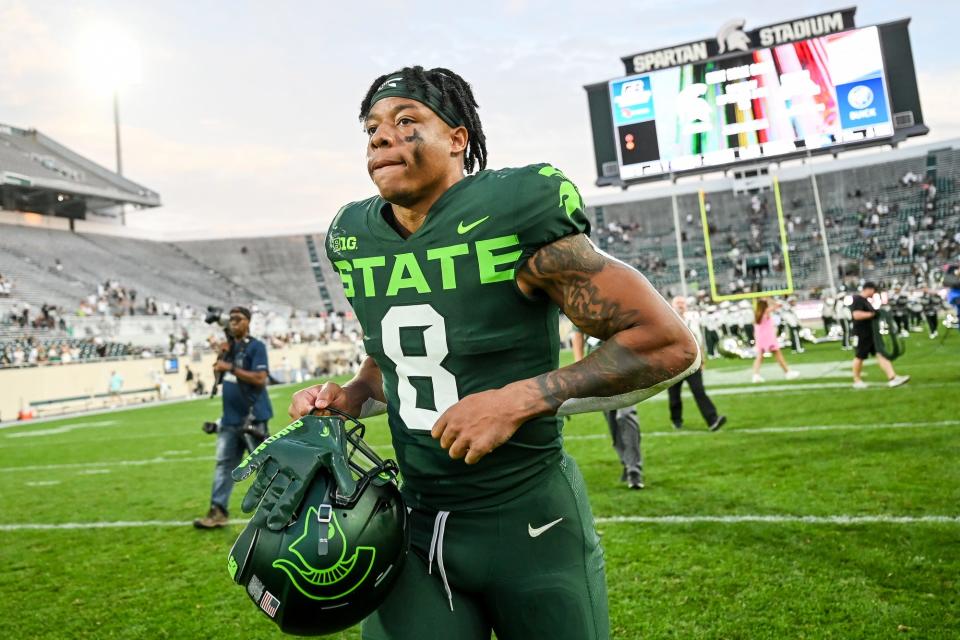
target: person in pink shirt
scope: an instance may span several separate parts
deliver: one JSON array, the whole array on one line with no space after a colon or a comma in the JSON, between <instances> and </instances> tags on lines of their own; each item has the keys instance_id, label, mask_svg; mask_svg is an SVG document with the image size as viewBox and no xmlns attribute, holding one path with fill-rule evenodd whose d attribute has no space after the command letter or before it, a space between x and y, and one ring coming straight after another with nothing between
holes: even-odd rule
<instances>
[{"instance_id":1,"label":"person in pink shirt","mask_svg":"<svg viewBox=\"0 0 960 640\"><path fill-rule=\"evenodd\" d=\"M753 367L752 382L757 383L765 381L759 374L765 353L772 353L784 372L786 379L791 380L799 376L799 372L790 369L780 349L776 334L776 328L771 314L780 306L766 298L760 298L755 309L754 320L754 327L755 347L757 355Z\"/></svg>"}]
</instances>

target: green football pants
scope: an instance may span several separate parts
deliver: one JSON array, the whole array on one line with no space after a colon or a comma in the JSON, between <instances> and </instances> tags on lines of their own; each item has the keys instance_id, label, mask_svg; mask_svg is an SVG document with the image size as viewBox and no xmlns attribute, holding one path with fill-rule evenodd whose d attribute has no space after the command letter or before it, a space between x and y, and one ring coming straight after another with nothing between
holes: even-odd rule
<instances>
[{"instance_id":1,"label":"green football pants","mask_svg":"<svg viewBox=\"0 0 960 640\"><path fill-rule=\"evenodd\" d=\"M573 459L565 455L541 476L534 488L504 504L482 510L431 513L418 510L411 511L411 550L396 585L378 610L363 622L363 640L488 640L493 630L499 640L606 640L610 637L603 555L589 505L583 478Z\"/></svg>"}]
</instances>

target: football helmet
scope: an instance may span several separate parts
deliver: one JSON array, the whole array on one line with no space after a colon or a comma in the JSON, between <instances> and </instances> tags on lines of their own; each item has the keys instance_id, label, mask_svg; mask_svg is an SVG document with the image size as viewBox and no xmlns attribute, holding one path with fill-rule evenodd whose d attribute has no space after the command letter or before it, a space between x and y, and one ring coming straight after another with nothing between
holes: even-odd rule
<instances>
[{"instance_id":1,"label":"football helmet","mask_svg":"<svg viewBox=\"0 0 960 640\"><path fill-rule=\"evenodd\" d=\"M749 359L755 357L755 350L751 347L747 345L742 341L732 336L722 338L718 343L717 349L723 357L733 359Z\"/></svg>"},{"instance_id":2,"label":"football helmet","mask_svg":"<svg viewBox=\"0 0 960 640\"><path fill-rule=\"evenodd\" d=\"M283 632L298 635L325 635L350 627L369 615L385 599L401 569L408 547L407 511L397 485L398 467L393 460L382 460L363 439L365 425L345 414L340 414L354 425L348 430L343 419L336 416L304 416L297 431L310 432L311 442L330 437L329 449L340 453L324 457L325 462L312 477L294 518L280 530L270 529L262 519L253 518L241 533L228 554L228 571L235 582L244 587L249 597ZM350 479L344 477L344 469L349 469Z\"/></svg>"}]
</instances>

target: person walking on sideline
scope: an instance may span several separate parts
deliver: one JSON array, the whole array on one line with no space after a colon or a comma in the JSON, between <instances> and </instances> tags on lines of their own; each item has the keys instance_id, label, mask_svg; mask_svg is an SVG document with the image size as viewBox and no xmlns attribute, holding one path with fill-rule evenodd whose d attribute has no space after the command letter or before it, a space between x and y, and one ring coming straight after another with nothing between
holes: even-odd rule
<instances>
[{"instance_id":1,"label":"person walking on sideline","mask_svg":"<svg viewBox=\"0 0 960 640\"><path fill-rule=\"evenodd\" d=\"M875 283L867 281L861 288L861 295L854 295L850 308L852 312L853 324L853 333L857 338L857 345L852 367L854 383L852 388L859 389L865 389L868 385L861 379L863 363L870 355L874 355L878 364L888 380L887 385L892 388L909 382L910 376L897 375L891 362L877 350L874 338L874 330L873 325L876 315L876 311L869 300L877 293Z\"/></svg>"},{"instance_id":2,"label":"person walking on sideline","mask_svg":"<svg viewBox=\"0 0 960 640\"><path fill-rule=\"evenodd\" d=\"M706 359L702 359L701 367L685 379L694 398L700 412L710 431L718 431L727 421L726 416L718 414L715 406L704 390L702 373L705 366ZM672 299L672 306L699 342L703 339L699 323L699 316L688 312L686 299L680 295ZM671 421L675 429L683 428L681 391L684 380L677 382L668 389L669 403ZM701 350L703 345L701 341Z\"/></svg>"},{"instance_id":3,"label":"person walking on sideline","mask_svg":"<svg viewBox=\"0 0 960 640\"><path fill-rule=\"evenodd\" d=\"M619 482L625 482L629 489L640 490L644 488L643 473L643 461L641 449L641 437L636 406L630 405L622 408L606 410L602 412L609 428L613 446L621 463L622 471ZM588 338L575 325L572 337L572 346L574 362L580 362L590 352L603 342L595 338Z\"/></svg>"},{"instance_id":4,"label":"person walking on sideline","mask_svg":"<svg viewBox=\"0 0 960 640\"><path fill-rule=\"evenodd\" d=\"M781 352L776 333L776 328L773 322L772 314L780 305L765 298L760 298L755 309L754 320L755 347L757 355L754 362L752 380L755 384L765 381L759 374L765 352L772 353L783 370L786 379L791 380L799 377L799 372L790 369Z\"/></svg>"}]
</instances>

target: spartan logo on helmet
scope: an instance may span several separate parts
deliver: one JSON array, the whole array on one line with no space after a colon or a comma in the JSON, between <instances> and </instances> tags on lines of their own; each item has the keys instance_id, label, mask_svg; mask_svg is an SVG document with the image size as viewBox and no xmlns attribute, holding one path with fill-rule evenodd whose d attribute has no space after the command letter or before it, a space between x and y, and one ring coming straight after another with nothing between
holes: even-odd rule
<instances>
[{"instance_id":1,"label":"spartan logo on helmet","mask_svg":"<svg viewBox=\"0 0 960 640\"><path fill-rule=\"evenodd\" d=\"M350 557L346 558L348 547L344 533L337 520L336 515L327 509L328 518L321 518L324 509L310 506L304 519L303 534L288 546L290 556L277 558L271 565L285 572L294 585L303 595L315 600L328 600L342 598L361 585L370 573L376 556L376 548L369 546L357 546ZM326 547L322 558L317 542ZM316 567L322 563L324 568Z\"/></svg>"},{"instance_id":2,"label":"spartan logo on helmet","mask_svg":"<svg viewBox=\"0 0 960 640\"><path fill-rule=\"evenodd\" d=\"M750 47L750 38L743 30L745 23L745 19L739 18L728 21L720 28L717 34L717 41L719 46L718 53L722 54L728 51L738 50L741 51L749 51Z\"/></svg>"},{"instance_id":3,"label":"spartan logo on helmet","mask_svg":"<svg viewBox=\"0 0 960 640\"><path fill-rule=\"evenodd\" d=\"M270 528L264 517L253 517L240 534L229 553L227 569L236 584L243 586L253 603L285 633L300 635L322 635L337 632L360 622L383 602L399 575L409 544L407 513L398 485L399 468L393 460L383 460L364 440L365 426L350 416L305 416L282 431L259 452L256 484L264 473L272 484L279 476L277 459L299 450L319 458L321 465L304 481L308 484L289 521L281 529ZM265 492L257 508L267 501ZM345 420L355 424L347 431Z\"/></svg>"}]
</instances>

